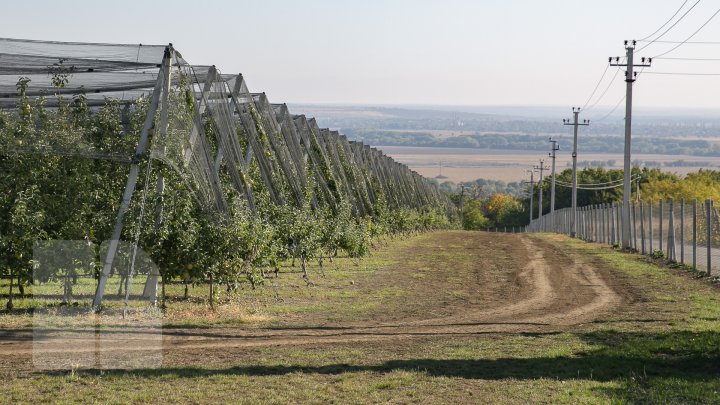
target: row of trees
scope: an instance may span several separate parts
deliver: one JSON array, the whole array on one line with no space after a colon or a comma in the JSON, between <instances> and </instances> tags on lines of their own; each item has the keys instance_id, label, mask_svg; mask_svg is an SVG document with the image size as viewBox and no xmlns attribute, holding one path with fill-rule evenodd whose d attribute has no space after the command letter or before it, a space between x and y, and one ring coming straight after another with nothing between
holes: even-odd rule
<instances>
[{"instance_id":1,"label":"row of trees","mask_svg":"<svg viewBox=\"0 0 720 405\"><path fill-rule=\"evenodd\" d=\"M529 221L530 198L527 190L521 197L519 193L495 192L497 183L476 181L458 185L467 187L464 195L463 220L464 229L474 230L498 227L517 227L527 225ZM688 200L695 198L702 200L709 198L720 199L720 171L703 170L681 177L675 174L664 172L657 168L644 168L634 167L631 174L637 179L633 184L633 199L638 198L637 193L644 199L684 198ZM578 189L578 207L621 201L623 190L621 186L602 190L594 190ZM607 170L601 167L578 170L578 184L605 184L623 181L623 171L619 169ZM542 185L535 184L533 190L533 218L538 216L539 193L541 188L544 196L542 209L543 215L550 212L550 180L547 176ZM571 207L571 191L569 187L556 185L555 209ZM557 175L557 181L567 184L572 183L572 169L565 169ZM445 186L459 208L461 206L460 187Z\"/></svg>"},{"instance_id":2,"label":"row of trees","mask_svg":"<svg viewBox=\"0 0 720 405\"><path fill-rule=\"evenodd\" d=\"M138 243L158 267L164 285L170 280L181 280L187 283L224 283L230 291L246 282L253 286L262 282L268 271L277 272L283 260L297 259L309 284L306 264L312 260L322 261L341 252L356 258L367 254L373 242L386 236L453 226L444 208L439 206L416 208L390 207L380 188L373 190L378 197L369 216L357 216L348 201L340 200L331 206L318 203L316 184L306 184L302 204L275 205L263 188L256 162L251 164L249 181L256 189L255 212L250 211L246 200L228 186L223 188L230 209L225 217L219 217L204 210L181 172L142 155L142 167L138 190L126 218L122 239ZM90 245L99 246L110 237L129 169L129 160L137 143L149 104L147 98L138 99L128 107L112 100L97 108L90 108L82 94L68 99L56 94L58 108L46 108L46 96L32 100L25 96L31 81L22 78L18 83L20 101L17 110L0 112L0 190L0 276L11 279L11 298L13 282L19 289L31 282L33 269L39 265L33 259L33 245L38 240L84 240ZM86 275L97 277L102 257L97 250L97 263ZM166 183L161 194L155 186L161 175ZM221 181L230 182L228 173L221 173ZM58 273L48 279L65 277Z\"/></svg>"}]
</instances>

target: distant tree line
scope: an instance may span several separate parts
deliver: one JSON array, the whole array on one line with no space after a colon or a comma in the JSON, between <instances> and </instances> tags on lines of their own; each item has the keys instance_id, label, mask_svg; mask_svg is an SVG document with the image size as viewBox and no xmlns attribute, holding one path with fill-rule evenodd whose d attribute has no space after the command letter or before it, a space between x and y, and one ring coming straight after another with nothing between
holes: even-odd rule
<instances>
[{"instance_id":1,"label":"distant tree line","mask_svg":"<svg viewBox=\"0 0 720 405\"><path fill-rule=\"evenodd\" d=\"M427 132L418 131L402 132L377 130L350 129L345 131L347 136L351 139L359 140L372 145L459 148L469 148L499 150L537 150L540 143L546 139L540 135L496 134L477 134L457 136L442 138ZM691 139L643 137L639 136L633 139L633 153L708 156L720 156L720 141L715 141L699 139ZM582 141L582 152L601 153L623 153L624 143L622 136L598 135L590 137L584 137ZM569 150L573 138L568 135L558 135L553 138L558 140L562 149Z\"/></svg>"}]
</instances>

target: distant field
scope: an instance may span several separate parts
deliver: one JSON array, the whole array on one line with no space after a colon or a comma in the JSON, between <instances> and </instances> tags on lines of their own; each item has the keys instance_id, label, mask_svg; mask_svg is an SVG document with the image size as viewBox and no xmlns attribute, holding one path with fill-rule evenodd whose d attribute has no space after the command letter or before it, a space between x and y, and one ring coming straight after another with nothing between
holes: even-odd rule
<instances>
[{"instance_id":1,"label":"distant field","mask_svg":"<svg viewBox=\"0 0 720 405\"><path fill-rule=\"evenodd\" d=\"M458 182L475 180L481 178L509 181L517 181L526 179L526 170L539 163L539 159L545 159L549 166L550 160L545 150L499 150L451 148L380 146L376 147L421 174L431 178L438 176L440 164L442 161L442 174L448 177L448 181ZM688 167L661 167L665 171L672 172L682 175L704 168L717 168L720 161L717 157L701 157L681 155L634 154L631 159L635 160L667 163L683 160L689 162L697 162L702 166ZM608 168L622 168L623 154L593 153L584 154L578 153L578 162L615 160L615 166L604 166ZM569 151L560 150L557 157L557 170L561 171L570 166L571 160Z\"/></svg>"}]
</instances>

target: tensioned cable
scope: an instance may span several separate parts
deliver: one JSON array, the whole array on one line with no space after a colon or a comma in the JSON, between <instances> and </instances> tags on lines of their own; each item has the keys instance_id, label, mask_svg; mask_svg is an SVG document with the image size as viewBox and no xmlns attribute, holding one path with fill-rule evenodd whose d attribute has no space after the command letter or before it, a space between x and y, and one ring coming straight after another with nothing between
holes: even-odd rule
<instances>
[{"instance_id":1,"label":"tensioned cable","mask_svg":"<svg viewBox=\"0 0 720 405\"><path fill-rule=\"evenodd\" d=\"M704 23L694 32L688 37L669 50L660 54L653 56L653 58L661 57L675 50L686 43L691 39L699 32L708 24L712 21L717 14L720 13L720 7L716 12L712 14L710 18Z\"/></svg>"},{"instance_id":2,"label":"tensioned cable","mask_svg":"<svg viewBox=\"0 0 720 405\"><path fill-rule=\"evenodd\" d=\"M576 187L577 191L578 190L599 191L604 190L617 188L623 186L623 184L617 184L619 185L601 187L597 188ZM573 186L569 185L559 184L561 187L570 188Z\"/></svg>"},{"instance_id":3,"label":"tensioned cable","mask_svg":"<svg viewBox=\"0 0 720 405\"><path fill-rule=\"evenodd\" d=\"M581 186L600 186L605 185L612 184L625 181L623 180L625 179L616 179L618 180L613 180L608 182L596 183L579 183L576 185ZM636 176L632 176L631 180L635 180L641 177L640 175L634 175ZM562 181L560 180L556 180L556 182L567 184L571 184L572 183Z\"/></svg>"},{"instance_id":4,"label":"tensioned cable","mask_svg":"<svg viewBox=\"0 0 720 405\"><path fill-rule=\"evenodd\" d=\"M621 183L620 184L601 187L581 187L579 186L575 188L579 190L595 191L599 191L617 188L622 186L625 184ZM566 188L572 188L572 185L566 184L560 184L558 183L559 186Z\"/></svg>"},{"instance_id":5,"label":"tensioned cable","mask_svg":"<svg viewBox=\"0 0 720 405\"><path fill-rule=\"evenodd\" d=\"M620 179L612 181L599 183L579 183L576 185L585 187L592 186L600 186L611 185L624 182L624 179ZM560 183L568 185L572 184L567 182L556 180L556 183ZM632 177L631 181L633 181L639 178L639 176L636 176Z\"/></svg>"},{"instance_id":6,"label":"tensioned cable","mask_svg":"<svg viewBox=\"0 0 720 405\"><path fill-rule=\"evenodd\" d=\"M673 60L692 61L720 61L720 58L698 58L678 57L659 57L655 59L668 60Z\"/></svg>"},{"instance_id":7,"label":"tensioned cable","mask_svg":"<svg viewBox=\"0 0 720 405\"><path fill-rule=\"evenodd\" d=\"M586 101L581 110L584 110L587 106L591 100L592 98L596 93L610 66L610 64L606 65L605 69L602 74L591 94Z\"/></svg>"},{"instance_id":8,"label":"tensioned cable","mask_svg":"<svg viewBox=\"0 0 720 405\"><path fill-rule=\"evenodd\" d=\"M651 45L657 40L661 38L676 26L679 22L683 20L685 16L691 12L700 2L702 0L697 0L678 20L669 27L661 34L653 40L652 40L645 45L635 51L637 52L641 51ZM684 2L683 5L684 7Z\"/></svg>"},{"instance_id":9,"label":"tensioned cable","mask_svg":"<svg viewBox=\"0 0 720 405\"><path fill-rule=\"evenodd\" d=\"M606 119L615 112L622 102L626 99L626 95L623 95L621 98L615 105L612 109L610 109L612 110L602 117L598 119L592 119L591 117L591 121L596 122L594 123L601 122Z\"/></svg>"},{"instance_id":10,"label":"tensioned cable","mask_svg":"<svg viewBox=\"0 0 720 405\"><path fill-rule=\"evenodd\" d=\"M643 41L653 36L661 30L669 23L673 20L682 9L684 7L688 0L685 0L673 15L660 27L654 32L640 40L638 41Z\"/></svg>"},{"instance_id":11,"label":"tensioned cable","mask_svg":"<svg viewBox=\"0 0 720 405\"><path fill-rule=\"evenodd\" d=\"M683 43L681 44L703 45L720 45L720 42L716 41L680 41L662 40L658 40L660 41L655 41L655 43L677 44Z\"/></svg>"},{"instance_id":12,"label":"tensioned cable","mask_svg":"<svg viewBox=\"0 0 720 405\"><path fill-rule=\"evenodd\" d=\"M661 75L670 75L691 76L720 76L720 73L713 73L693 72L646 72L646 74Z\"/></svg>"},{"instance_id":13,"label":"tensioned cable","mask_svg":"<svg viewBox=\"0 0 720 405\"><path fill-rule=\"evenodd\" d=\"M621 70L619 66L615 73L608 85L600 96L591 106L584 110L586 111L590 110L596 106L604 97L607 93L616 79Z\"/></svg>"}]
</instances>

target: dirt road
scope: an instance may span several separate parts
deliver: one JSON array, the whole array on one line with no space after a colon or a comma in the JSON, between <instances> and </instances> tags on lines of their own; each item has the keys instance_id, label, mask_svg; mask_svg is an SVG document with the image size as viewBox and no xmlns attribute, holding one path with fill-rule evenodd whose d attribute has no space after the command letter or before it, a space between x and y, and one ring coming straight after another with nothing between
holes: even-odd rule
<instances>
[{"instance_id":1,"label":"dirt road","mask_svg":"<svg viewBox=\"0 0 720 405\"><path fill-rule=\"evenodd\" d=\"M338 342L380 341L432 336L456 336L503 332L530 332L565 329L590 321L618 307L623 301L624 292L613 286L605 271L575 260L552 245L536 237L522 234L509 234L450 232L439 242L449 255L470 255L461 283L473 293L469 299L446 302L444 307L438 309L437 299L445 286L439 276L440 282L413 283L401 277L414 275L414 266L423 262L422 251L428 246L405 249L406 256L393 271L393 278L374 277L377 283L394 282L419 290L405 299L407 303L386 316L379 314L376 319L351 322L329 322L311 318L306 319L303 326L290 326L234 328L163 328L161 338L153 328L104 330L102 350L126 352L196 350L206 350L285 345L320 345ZM20 358L43 353L78 353L98 351L94 334L65 332L55 337L47 336L42 341L32 340L32 330L0 330L0 355ZM443 275L453 275L453 269L442 268L443 260L436 260L431 270Z\"/></svg>"}]
</instances>

